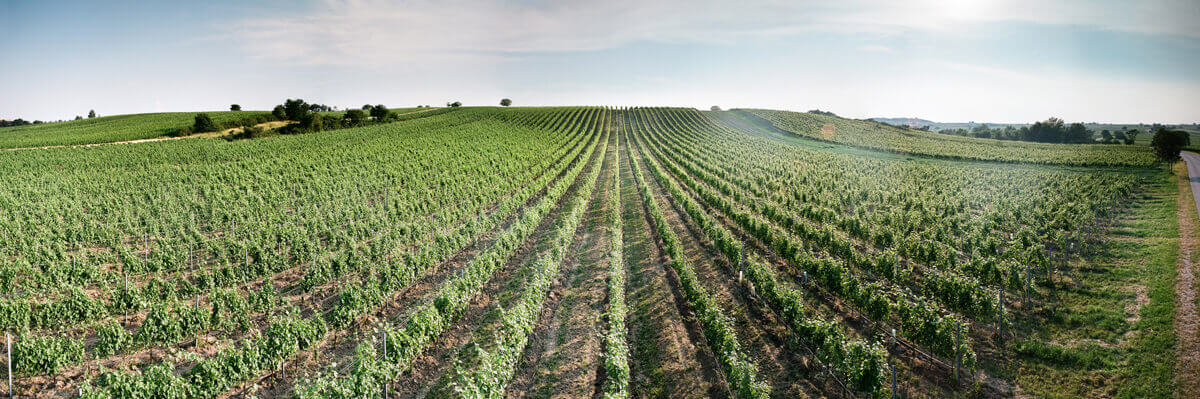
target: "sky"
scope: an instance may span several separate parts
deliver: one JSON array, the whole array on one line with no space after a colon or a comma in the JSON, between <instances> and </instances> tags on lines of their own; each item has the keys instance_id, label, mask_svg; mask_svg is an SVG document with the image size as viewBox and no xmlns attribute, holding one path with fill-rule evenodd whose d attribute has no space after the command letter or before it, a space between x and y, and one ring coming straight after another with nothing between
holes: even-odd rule
<instances>
[{"instance_id":1,"label":"sky","mask_svg":"<svg viewBox=\"0 0 1200 399\"><path fill-rule=\"evenodd\" d=\"M69 119L93 109L100 115L169 111L223 110L235 102L247 109L268 109L289 97L346 108L379 103L397 107L462 101L466 105L495 105L505 96L518 105L678 106L832 111L846 117L918 117L940 122L1029 122L1055 116L1069 121L1124 123L1200 123L1200 1L1019 0L793 1L628 0L416 1L331 0L267 1L0 1L0 119Z\"/></svg>"}]
</instances>

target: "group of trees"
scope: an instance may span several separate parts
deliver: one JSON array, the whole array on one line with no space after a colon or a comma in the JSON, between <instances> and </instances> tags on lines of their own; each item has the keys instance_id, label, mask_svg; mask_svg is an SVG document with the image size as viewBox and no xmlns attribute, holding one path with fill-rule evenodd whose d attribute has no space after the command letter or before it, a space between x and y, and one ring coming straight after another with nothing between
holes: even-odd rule
<instances>
[{"instance_id":1,"label":"group of trees","mask_svg":"<svg viewBox=\"0 0 1200 399\"><path fill-rule=\"evenodd\" d=\"M40 124L45 122L38 120L32 121L32 122L19 118L12 120L0 120L0 127L8 127L23 126L35 124Z\"/></svg>"},{"instance_id":2,"label":"group of trees","mask_svg":"<svg viewBox=\"0 0 1200 399\"><path fill-rule=\"evenodd\" d=\"M39 120L28 121L21 118L17 118L12 120L0 120L0 128L7 127L14 127L32 125L36 125L51 122L46 122ZM88 118L95 118L97 115L94 110L90 110L88 114ZM74 120L80 120L84 117L76 115ZM58 122L62 122L62 120L58 120Z\"/></svg>"},{"instance_id":3,"label":"group of trees","mask_svg":"<svg viewBox=\"0 0 1200 399\"><path fill-rule=\"evenodd\" d=\"M992 128L985 124L979 125L970 130L961 128L940 130L940 133L971 137L1049 143L1073 143L1077 144L1097 142L1092 133L1083 123L1072 123L1068 125L1062 119L1052 117L1044 121L1040 121L1028 126L1017 127L1011 126L1006 126L1002 128ZM1100 143L1109 144L1133 144L1136 137L1140 132L1136 130L1114 132L1106 130L1100 132ZM928 126L923 126L920 130L929 131Z\"/></svg>"}]
</instances>

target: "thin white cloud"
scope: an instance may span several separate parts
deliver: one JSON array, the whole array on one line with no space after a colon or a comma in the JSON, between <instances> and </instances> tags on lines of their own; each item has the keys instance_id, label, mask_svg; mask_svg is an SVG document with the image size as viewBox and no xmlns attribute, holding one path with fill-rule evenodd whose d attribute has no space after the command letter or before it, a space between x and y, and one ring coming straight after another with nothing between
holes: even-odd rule
<instances>
[{"instance_id":1,"label":"thin white cloud","mask_svg":"<svg viewBox=\"0 0 1200 399\"><path fill-rule=\"evenodd\" d=\"M489 62L516 54L608 49L640 41L675 42L734 42L745 37L790 35L815 31L851 33L893 33L911 30L966 30L975 23L1009 21L1089 26L1100 29L1200 37L1200 25L1188 20L1200 14L1199 2L1164 0L1140 2L1050 1L1022 0L1000 2L984 0L876 2L863 0L838 2L761 0L735 3L714 0L614 1L545 1L511 2L492 0L405 1L347 0L325 0L303 14L248 18L223 28L253 57L312 65L388 66L445 61Z\"/></svg>"}]
</instances>

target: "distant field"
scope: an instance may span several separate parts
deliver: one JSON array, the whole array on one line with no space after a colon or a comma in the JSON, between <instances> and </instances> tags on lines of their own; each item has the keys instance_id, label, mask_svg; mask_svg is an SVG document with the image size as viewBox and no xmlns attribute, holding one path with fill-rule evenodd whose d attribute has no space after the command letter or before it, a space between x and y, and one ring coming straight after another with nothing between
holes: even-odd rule
<instances>
[{"instance_id":1,"label":"distant field","mask_svg":"<svg viewBox=\"0 0 1200 399\"><path fill-rule=\"evenodd\" d=\"M780 130L810 138L860 147L897 153L932 156L940 158L1081 166L1150 166L1156 162L1151 151L1145 147L1109 145L1071 145L1019 142L965 137L898 128L873 121L862 121L808 113L754 109L733 111L747 113L767 122Z\"/></svg>"},{"instance_id":2,"label":"distant field","mask_svg":"<svg viewBox=\"0 0 1200 399\"><path fill-rule=\"evenodd\" d=\"M6 128L0 128L0 148L15 148L66 145L78 145L153 138L168 135L183 127L191 125L197 112L174 112L172 113L153 113L110 116L72 121ZM251 116L270 114L263 111L218 111L208 113L218 124Z\"/></svg>"}]
</instances>

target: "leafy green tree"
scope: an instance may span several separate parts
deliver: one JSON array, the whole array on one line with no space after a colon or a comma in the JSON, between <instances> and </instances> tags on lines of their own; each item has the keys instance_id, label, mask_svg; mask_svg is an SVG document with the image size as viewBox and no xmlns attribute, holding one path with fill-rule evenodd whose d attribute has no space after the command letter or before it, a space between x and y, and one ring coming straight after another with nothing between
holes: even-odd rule
<instances>
[{"instance_id":1,"label":"leafy green tree","mask_svg":"<svg viewBox=\"0 0 1200 399\"><path fill-rule=\"evenodd\" d=\"M1136 140L1136 137L1140 134L1140 130L1135 129L1128 132L1127 131L1127 135L1126 144L1134 144Z\"/></svg>"},{"instance_id":2,"label":"leafy green tree","mask_svg":"<svg viewBox=\"0 0 1200 399\"><path fill-rule=\"evenodd\" d=\"M344 118L348 126L356 126L361 124L366 118L366 113L362 110L356 109L345 111Z\"/></svg>"},{"instance_id":3,"label":"leafy green tree","mask_svg":"<svg viewBox=\"0 0 1200 399\"><path fill-rule=\"evenodd\" d=\"M300 118L300 128L304 130L304 131L315 132L323 130L324 126L323 119L318 113L306 113Z\"/></svg>"},{"instance_id":4,"label":"leafy green tree","mask_svg":"<svg viewBox=\"0 0 1200 399\"><path fill-rule=\"evenodd\" d=\"M512 100L507 98L504 98L500 100L500 105L506 107L511 106L512 102Z\"/></svg>"},{"instance_id":5,"label":"leafy green tree","mask_svg":"<svg viewBox=\"0 0 1200 399\"><path fill-rule=\"evenodd\" d=\"M459 101L455 101L453 102L449 102L447 103L447 107L459 107L463 104Z\"/></svg>"},{"instance_id":6,"label":"leafy green tree","mask_svg":"<svg viewBox=\"0 0 1200 399\"><path fill-rule=\"evenodd\" d=\"M714 105L710 107L711 112L712 111L720 111L722 110L721 107L717 106L718 105Z\"/></svg>"},{"instance_id":7,"label":"leafy green tree","mask_svg":"<svg viewBox=\"0 0 1200 399\"><path fill-rule=\"evenodd\" d=\"M305 116L309 114L309 108L307 103L301 99L287 99L283 105L287 119L295 121L303 120Z\"/></svg>"},{"instance_id":8,"label":"leafy green tree","mask_svg":"<svg viewBox=\"0 0 1200 399\"><path fill-rule=\"evenodd\" d=\"M1191 144L1189 136L1186 132L1172 130L1160 129L1154 135L1152 139L1151 144L1160 159L1167 162L1174 162L1180 160L1180 151L1185 147Z\"/></svg>"},{"instance_id":9,"label":"leafy green tree","mask_svg":"<svg viewBox=\"0 0 1200 399\"><path fill-rule=\"evenodd\" d=\"M1081 123L1073 123L1065 130L1065 134L1063 142L1068 143L1087 143L1092 142L1091 132L1087 129L1085 125Z\"/></svg>"},{"instance_id":10,"label":"leafy green tree","mask_svg":"<svg viewBox=\"0 0 1200 399\"><path fill-rule=\"evenodd\" d=\"M220 127L205 113L197 113L194 119L194 123L191 130L196 133L207 132L212 132L220 130Z\"/></svg>"},{"instance_id":11,"label":"leafy green tree","mask_svg":"<svg viewBox=\"0 0 1200 399\"><path fill-rule=\"evenodd\" d=\"M279 120L283 120L287 118L286 112L285 108L281 105L276 105L272 111L272 115Z\"/></svg>"},{"instance_id":12,"label":"leafy green tree","mask_svg":"<svg viewBox=\"0 0 1200 399\"><path fill-rule=\"evenodd\" d=\"M73 119L76 120L82 120L83 118L83 117L78 115Z\"/></svg>"},{"instance_id":13,"label":"leafy green tree","mask_svg":"<svg viewBox=\"0 0 1200 399\"><path fill-rule=\"evenodd\" d=\"M372 107L372 105L368 104L364 104L361 108L361 110L365 111L369 111Z\"/></svg>"},{"instance_id":14,"label":"leafy green tree","mask_svg":"<svg viewBox=\"0 0 1200 399\"><path fill-rule=\"evenodd\" d=\"M381 104L370 107L369 111L369 115L373 117L378 121L381 121L387 117L389 113L389 111L387 107Z\"/></svg>"},{"instance_id":15,"label":"leafy green tree","mask_svg":"<svg viewBox=\"0 0 1200 399\"><path fill-rule=\"evenodd\" d=\"M230 111L241 111L241 106L238 104L232 104L230 107Z\"/></svg>"},{"instance_id":16,"label":"leafy green tree","mask_svg":"<svg viewBox=\"0 0 1200 399\"><path fill-rule=\"evenodd\" d=\"M97 115L95 111L94 110L90 110L88 114L88 119L97 117Z\"/></svg>"}]
</instances>

